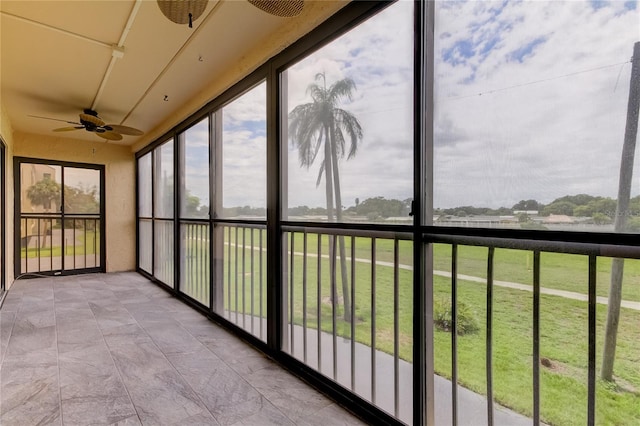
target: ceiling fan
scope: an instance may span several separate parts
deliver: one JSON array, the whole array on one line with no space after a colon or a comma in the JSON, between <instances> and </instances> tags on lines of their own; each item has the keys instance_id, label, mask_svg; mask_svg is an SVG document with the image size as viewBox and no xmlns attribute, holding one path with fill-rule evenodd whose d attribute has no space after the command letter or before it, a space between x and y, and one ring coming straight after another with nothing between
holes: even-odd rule
<instances>
[{"instance_id":1,"label":"ceiling fan","mask_svg":"<svg viewBox=\"0 0 640 426\"><path fill-rule=\"evenodd\" d=\"M75 125L73 126L53 129L54 132L63 132L84 129L89 132L95 133L99 137L109 140L116 141L122 140L124 135L139 136L145 133L140 130L131 127L113 124L106 124L98 115L96 111L89 109L85 109L79 115L79 122L70 121L46 117L36 116L31 115L30 117L59 121Z\"/></svg>"}]
</instances>

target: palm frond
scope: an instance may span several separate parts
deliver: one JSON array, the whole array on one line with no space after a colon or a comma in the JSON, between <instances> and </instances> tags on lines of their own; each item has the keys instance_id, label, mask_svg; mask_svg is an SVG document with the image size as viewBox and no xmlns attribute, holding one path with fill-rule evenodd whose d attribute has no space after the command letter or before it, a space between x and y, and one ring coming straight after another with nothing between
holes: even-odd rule
<instances>
[{"instance_id":1,"label":"palm frond","mask_svg":"<svg viewBox=\"0 0 640 426\"><path fill-rule=\"evenodd\" d=\"M289 138L292 144L298 148L298 153L301 165L308 168L314 161L321 143L320 133L322 129L322 124L317 109L318 105L314 102L300 105L294 108L289 115Z\"/></svg>"},{"instance_id":2,"label":"palm frond","mask_svg":"<svg viewBox=\"0 0 640 426\"><path fill-rule=\"evenodd\" d=\"M345 130L348 134L350 141L350 147L348 157L348 159L352 158L356 154L359 142L363 137L363 131L359 122L355 116L349 112L339 108L334 109L334 114L336 121L336 126L341 129Z\"/></svg>"},{"instance_id":3,"label":"palm frond","mask_svg":"<svg viewBox=\"0 0 640 426\"><path fill-rule=\"evenodd\" d=\"M350 78L344 78L332 84L328 91L328 102L336 106L340 99L345 98L350 101L352 98L352 92L357 90L355 81Z\"/></svg>"},{"instance_id":4,"label":"palm frond","mask_svg":"<svg viewBox=\"0 0 640 426\"><path fill-rule=\"evenodd\" d=\"M322 161L320 167L318 176L316 182L316 188L319 187L320 183L321 183L322 177L325 167L325 163L326 162Z\"/></svg>"}]
</instances>

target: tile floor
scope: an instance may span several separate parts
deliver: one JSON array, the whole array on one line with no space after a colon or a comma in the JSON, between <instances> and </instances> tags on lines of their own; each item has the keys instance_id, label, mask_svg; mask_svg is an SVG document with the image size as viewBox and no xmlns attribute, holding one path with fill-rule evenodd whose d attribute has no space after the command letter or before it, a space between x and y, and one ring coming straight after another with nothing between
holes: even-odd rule
<instances>
[{"instance_id":1,"label":"tile floor","mask_svg":"<svg viewBox=\"0 0 640 426\"><path fill-rule=\"evenodd\" d=\"M0 424L4 426L17 425L93 425L106 424L129 425L350 425L362 422L246 344L136 273L113 273L16 281L9 291L0 312Z\"/></svg>"}]
</instances>

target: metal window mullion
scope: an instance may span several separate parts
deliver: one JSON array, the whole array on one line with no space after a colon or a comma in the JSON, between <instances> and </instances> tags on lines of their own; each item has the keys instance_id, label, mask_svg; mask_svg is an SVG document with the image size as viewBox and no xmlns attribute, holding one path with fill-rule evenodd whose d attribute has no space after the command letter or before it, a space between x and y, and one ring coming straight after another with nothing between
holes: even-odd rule
<instances>
[{"instance_id":1,"label":"metal window mullion","mask_svg":"<svg viewBox=\"0 0 640 426\"><path fill-rule=\"evenodd\" d=\"M355 343L356 339L355 332L355 323L356 319L355 314L356 291L355 293L356 279L356 245L355 238L353 235L351 238L351 311L350 315L351 337L351 386L351 390L355 392L355 353L356 349Z\"/></svg>"},{"instance_id":2,"label":"metal window mullion","mask_svg":"<svg viewBox=\"0 0 640 426\"><path fill-rule=\"evenodd\" d=\"M75 219L71 219L72 227L72 233L73 239L72 243L73 247L73 269L77 269L76 260L76 246L75 242L76 236L76 221ZM63 254L62 252L62 257L65 257L66 253L65 249ZM67 241L66 240L63 234L63 241Z\"/></svg>"},{"instance_id":3,"label":"metal window mullion","mask_svg":"<svg viewBox=\"0 0 640 426\"><path fill-rule=\"evenodd\" d=\"M218 243L220 231L216 229L214 218L216 215L218 203L217 199L218 195L217 186L217 155L221 155L217 148L218 141L216 120L217 114L214 112L209 114L208 139L208 166L209 174L208 178L209 186L209 207L208 211L209 239L209 296L210 310L224 315L224 268L223 261L218 261L218 256L224 256L224 229L222 232L222 244L219 248ZM220 248L221 253L217 253Z\"/></svg>"},{"instance_id":4,"label":"metal window mullion","mask_svg":"<svg viewBox=\"0 0 640 426\"><path fill-rule=\"evenodd\" d=\"M49 245L50 253L50 261L51 269L53 272L53 244L52 239L51 237L49 241L50 247ZM52 232L53 226L53 220L51 217L49 220L50 223L49 228ZM61 269L64 270L64 256L61 256ZM61 220L62 233L64 236L64 222L65 221ZM45 243L46 241L46 234L45 236Z\"/></svg>"},{"instance_id":5,"label":"metal window mullion","mask_svg":"<svg viewBox=\"0 0 640 426\"><path fill-rule=\"evenodd\" d=\"M540 251L536 249L533 253L533 341L533 422L534 426L540 425Z\"/></svg>"},{"instance_id":6,"label":"metal window mullion","mask_svg":"<svg viewBox=\"0 0 640 426\"><path fill-rule=\"evenodd\" d=\"M336 264L337 260L337 236L331 236L330 238L332 250L331 259L330 279L331 289L332 315L332 344L333 348L332 352L333 362L333 379L337 381L337 325L336 327L337 319L336 311L337 309L337 282L336 272L337 268Z\"/></svg>"},{"instance_id":7,"label":"metal window mullion","mask_svg":"<svg viewBox=\"0 0 640 426\"><path fill-rule=\"evenodd\" d=\"M457 272L458 250L458 244L452 244L451 249L451 298L452 314L451 337L451 342L452 346L451 350L452 386L452 425L455 426L458 424L458 370L457 366L458 362L457 357L458 353L457 336L457 331L458 327L457 320L457 305L458 299L457 286Z\"/></svg>"},{"instance_id":8,"label":"metal window mullion","mask_svg":"<svg viewBox=\"0 0 640 426\"><path fill-rule=\"evenodd\" d=\"M228 302L227 307L227 312L228 318L231 322L231 312L232 307L231 296L231 281L232 283L231 276L232 267L231 258L231 226L223 226L223 229L227 229L227 273L227 298Z\"/></svg>"},{"instance_id":9,"label":"metal window mullion","mask_svg":"<svg viewBox=\"0 0 640 426\"><path fill-rule=\"evenodd\" d=\"M283 251L282 210L287 205L286 200L287 191L283 189L287 184L286 172L287 168L287 162L282 160L287 151L286 118L287 87L286 72L280 75L271 62L267 67L266 86L267 123L266 162L267 195L266 199L267 233L266 285L267 293L267 345L273 352L280 352L283 348L285 333L285 309L283 295L285 290L283 276L286 272L282 260Z\"/></svg>"},{"instance_id":10,"label":"metal window mullion","mask_svg":"<svg viewBox=\"0 0 640 426\"><path fill-rule=\"evenodd\" d=\"M321 335L322 331L321 322L322 306L321 302L322 292L322 281L321 279L322 275L321 271L322 263L321 261L322 257L322 234L317 234L317 297L316 301L317 307L316 311L317 313L317 347L318 371L322 372L322 342Z\"/></svg>"},{"instance_id":11,"label":"metal window mullion","mask_svg":"<svg viewBox=\"0 0 640 426\"><path fill-rule=\"evenodd\" d=\"M155 277L156 240L155 236L156 220L156 210L155 205L156 193L155 195L157 182L156 175L157 172L156 167L156 148L149 152L151 153L151 254L150 252L151 263L150 274Z\"/></svg>"},{"instance_id":12,"label":"metal window mullion","mask_svg":"<svg viewBox=\"0 0 640 426\"><path fill-rule=\"evenodd\" d=\"M172 138L173 160L173 209L171 218L171 222L173 226L173 242L169 246L173 251L173 273L174 289L176 293L180 293L180 272L181 268L180 261L180 235L179 216L181 201L181 189L179 183L180 177L179 160L182 156L181 149L182 145L179 140L184 138L184 134L176 135Z\"/></svg>"},{"instance_id":13,"label":"metal window mullion","mask_svg":"<svg viewBox=\"0 0 640 426\"><path fill-rule=\"evenodd\" d=\"M308 241L307 232L303 232L303 260L302 271L303 275L302 280L302 299L302 307L303 337L303 359L305 364L307 364L307 348L308 344L307 339L307 273Z\"/></svg>"},{"instance_id":14,"label":"metal window mullion","mask_svg":"<svg viewBox=\"0 0 640 426\"><path fill-rule=\"evenodd\" d=\"M202 240L202 231L203 233L202 225L198 224L191 224L195 238L193 258L194 256L194 265L192 271L189 273L195 276L191 290L195 296L196 300L200 302L202 301L203 291L203 270L202 247L201 248Z\"/></svg>"},{"instance_id":15,"label":"metal window mullion","mask_svg":"<svg viewBox=\"0 0 640 426\"><path fill-rule=\"evenodd\" d=\"M425 243L421 227L433 225L433 201L434 187L433 183L434 109L434 76L435 2L429 1L414 2L414 117L414 193L412 211L414 216L413 257L414 262L413 295L413 423L417 425L435 426L434 379L434 343L433 308L433 245Z\"/></svg>"},{"instance_id":16,"label":"metal window mullion","mask_svg":"<svg viewBox=\"0 0 640 426\"><path fill-rule=\"evenodd\" d=\"M394 240L394 262L393 295L394 340L393 344L394 355L394 375L393 379L394 383L394 412L396 417L399 418L399 339L399 241L396 237Z\"/></svg>"},{"instance_id":17,"label":"metal window mullion","mask_svg":"<svg viewBox=\"0 0 640 426\"><path fill-rule=\"evenodd\" d=\"M83 219L83 223L84 241L84 267L87 268L87 218ZM74 245L75 243L75 238L74 240Z\"/></svg>"},{"instance_id":18,"label":"metal window mullion","mask_svg":"<svg viewBox=\"0 0 640 426\"><path fill-rule=\"evenodd\" d=\"M255 255L254 234L254 230L255 229L251 228L250 241L251 250L250 251L251 255L250 266L250 274L251 278L250 283L250 293L251 297L250 302L251 334L255 335L254 329L255 315L254 307L255 301L254 283L255 279L254 278L255 272L254 265Z\"/></svg>"},{"instance_id":19,"label":"metal window mullion","mask_svg":"<svg viewBox=\"0 0 640 426\"><path fill-rule=\"evenodd\" d=\"M588 290L588 401L587 424L591 426L595 425L596 384L596 304L597 264L597 256L592 253L589 257Z\"/></svg>"},{"instance_id":20,"label":"metal window mullion","mask_svg":"<svg viewBox=\"0 0 640 426\"><path fill-rule=\"evenodd\" d=\"M41 263L41 252L40 248L41 246L40 237L41 233L40 218L38 218L38 227L37 225L38 233L37 247L38 259L38 271L36 272L40 272L42 270ZM51 268L53 269L52 266L51 264Z\"/></svg>"},{"instance_id":21,"label":"metal window mullion","mask_svg":"<svg viewBox=\"0 0 640 426\"><path fill-rule=\"evenodd\" d=\"M97 244L98 226L98 222L102 223L100 222L102 221L96 220L94 218L94 237L93 241L94 259L94 266L97 266L98 262L97 257ZM139 235L138 233L135 235Z\"/></svg>"},{"instance_id":22,"label":"metal window mullion","mask_svg":"<svg viewBox=\"0 0 640 426\"><path fill-rule=\"evenodd\" d=\"M264 320L263 305L264 301L263 300L263 230L259 230L259 245L260 249L259 254L259 284L260 290L259 303L260 325L260 338L263 339L263 324Z\"/></svg>"},{"instance_id":23,"label":"metal window mullion","mask_svg":"<svg viewBox=\"0 0 640 426\"><path fill-rule=\"evenodd\" d=\"M371 401L374 405L376 402L376 238L374 237L371 242Z\"/></svg>"},{"instance_id":24,"label":"metal window mullion","mask_svg":"<svg viewBox=\"0 0 640 426\"><path fill-rule=\"evenodd\" d=\"M291 356L295 356L295 351L294 320L294 290L295 280L294 275L295 269L294 265L295 235L294 231L289 233L290 239L290 243L289 247L290 253L289 280L289 318L290 342L289 348Z\"/></svg>"},{"instance_id":25,"label":"metal window mullion","mask_svg":"<svg viewBox=\"0 0 640 426\"><path fill-rule=\"evenodd\" d=\"M246 231L247 227L242 227L242 269L241 267L242 275L242 326L246 331Z\"/></svg>"},{"instance_id":26,"label":"metal window mullion","mask_svg":"<svg viewBox=\"0 0 640 426\"><path fill-rule=\"evenodd\" d=\"M205 247L206 225L196 224L199 236L198 237L197 249L198 253L198 262L197 262L199 269L198 292L199 296L198 301L203 303L207 303L207 301L203 301L205 296L207 294L206 287L208 284L206 280L206 253L204 247Z\"/></svg>"},{"instance_id":27,"label":"metal window mullion","mask_svg":"<svg viewBox=\"0 0 640 426\"><path fill-rule=\"evenodd\" d=\"M61 271L65 271L65 258L64 245L66 229L65 218L64 204L65 200L64 190L65 186L65 168L63 165L61 168L61 187L60 202L61 204L59 209L61 225ZM51 269L53 270L53 219L50 219L51 223L50 229L52 233L50 240ZM74 257L74 263L75 261L75 255ZM45 240L46 242L46 235Z\"/></svg>"},{"instance_id":28,"label":"metal window mullion","mask_svg":"<svg viewBox=\"0 0 640 426\"><path fill-rule=\"evenodd\" d=\"M238 301L239 295L238 286L239 288L238 277L239 270L238 267L238 248L239 227L235 225L234 246L234 283L235 305L235 324L237 325L239 322L238 317L239 303Z\"/></svg>"},{"instance_id":29,"label":"metal window mullion","mask_svg":"<svg viewBox=\"0 0 640 426\"><path fill-rule=\"evenodd\" d=\"M493 283L494 259L495 247L488 247L487 266L486 313L486 370L487 392L487 418L488 426L492 426L494 423L493 400L493 382L492 357L493 353L492 340L493 332L492 328L493 310Z\"/></svg>"},{"instance_id":30,"label":"metal window mullion","mask_svg":"<svg viewBox=\"0 0 640 426\"><path fill-rule=\"evenodd\" d=\"M25 225L24 223L25 235L25 243L26 241L25 248L25 268L24 273L28 273L28 252L29 240L28 233L29 235L28 228L28 219L24 219ZM19 269L18 272L23 272L20 267L20 271Z\"/></svg>"}]
</instances>

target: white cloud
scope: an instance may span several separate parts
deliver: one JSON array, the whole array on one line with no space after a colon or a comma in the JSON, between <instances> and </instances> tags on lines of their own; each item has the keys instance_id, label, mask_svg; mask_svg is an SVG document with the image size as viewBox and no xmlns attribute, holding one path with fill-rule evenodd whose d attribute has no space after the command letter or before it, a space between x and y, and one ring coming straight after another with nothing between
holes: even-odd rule
<instances>
[{"instance_id":1,"label":"white cloud","mask_svg":"<svg viewBox=\"0 0 640 426\"><path fill-rule=\"evenodd\" d=\"M615 1L597 10L586 1L559 1L539 2L506 2L500 13L488 13L498 3L480 2L438 4L436 43L436 100L435 205L441 207L461 205L510 206L519 200L533 198L546 203L562 195L582 193L615 197L629 88L630 64L620 65L630 58L634 42L640 40L640 12L638 6L632 11ZM486 55L481 54L482 45L476 42L473 32L486 27L503 29L493 35L500 39ZM513 53L535 40L539 41L520 61L514 59ZM457 46L469 57L448 57L445 53ZM637 195L640 189L637 183L632 194Z\"/></svg>"}]
</instances>

